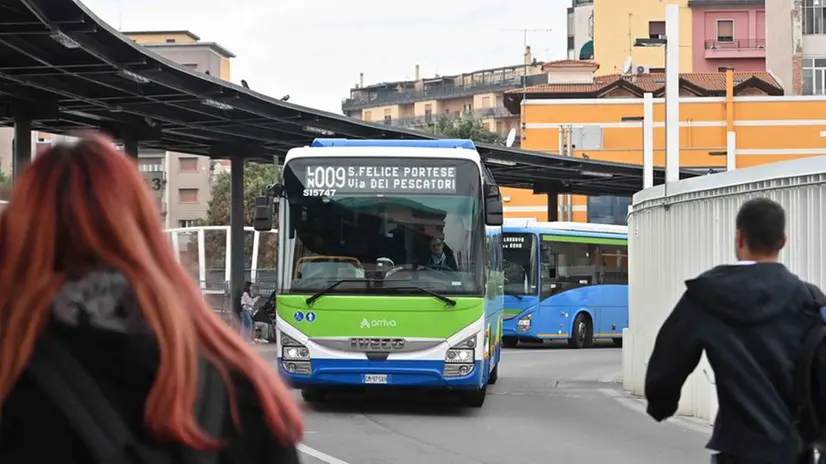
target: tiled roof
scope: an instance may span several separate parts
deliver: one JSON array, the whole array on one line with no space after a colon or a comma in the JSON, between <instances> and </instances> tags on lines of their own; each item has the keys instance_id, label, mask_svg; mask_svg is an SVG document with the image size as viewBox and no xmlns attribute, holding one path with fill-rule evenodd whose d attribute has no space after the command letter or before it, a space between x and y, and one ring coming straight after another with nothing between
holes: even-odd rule
<instances>
[{"instance_id":1,"label":"tiled roof","mask_svg":"<svg viewBox=\"0 0 826 464\"><path fill-rule=\"evenodd\" d=\"M575 68L590 69L588 68L598 69L599 65L592 61L578 60L574 60L567 59L563 60L560 60L549 62L543 65L542 70L551 68L555 69L568 68Z\"/></svg>"},{"instance_id":2,"label":"tiled roof","mask_svg":"<svg viewBox=\"0 0 826 464\"><path fill-rule=\"evenodd\" d=\"M596 94L624 83L637 88L644 92L656 93L665 89L665 75L661 73L653 73L634 76L625 76L618 74L595 76L593 84L543 84L522 89L511 90L505 93L512 94L520 94L524 93L537 94L585 94L592 93ZM686 73L680 75L681 85L686 85L698 88L698 90L710 93L725 92L726 73L717 72L713 73ZM779 83L767 72L734 72L734 82L735 86L749 80L755 79L778 89L782 89Z\"/></svg>"}]
</instances>

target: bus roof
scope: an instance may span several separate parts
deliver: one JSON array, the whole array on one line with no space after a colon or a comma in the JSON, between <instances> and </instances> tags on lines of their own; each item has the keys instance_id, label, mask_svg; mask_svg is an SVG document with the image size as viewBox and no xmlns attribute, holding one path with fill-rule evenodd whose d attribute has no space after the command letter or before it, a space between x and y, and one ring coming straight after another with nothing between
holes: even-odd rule
<instances>
[{"instance_id":1,"label":"bus roof","mask_svg":"<svg viewBox=\"0 0 826 464\"><path fill-rule=\"evenodd\" d=\"M504 226L508 228L525 228L548 229L560 230L576 232L589 232L606 233L627 235L628 231L628 227L619 225L592 223L568 222L564 221L544 222L540 222L529 219L527 220L522 219L516 220L506 219Z\"/></svg>"},{"instance_id":2,"label":"bus roof","mask_svg":"<svg viewBox=\"0 0 826 464\"><path fill-rule=\"evenodd\" d=\"M594 238L623 239L627 239L627 227L601 224L596 224L574 223L585 227L570 226L569 223L548 223L550 222L521 221L520 223L506 222L503 228L503 233L531 233Z\"/></svg>"},{"instance_id":3,"label":"bus roof","mask_svg":"<svg viewBox=\"0 0 826 464\"><path fill-rule=\"evenodd\" d=\"M424 148L457 148L475 150L476 148L472 140L465 139L446 139L426 140L404 139L394 140L372 139L348 139L318 138L312 141L312 147L401 147Z\"/></svg>"}]
</instances>

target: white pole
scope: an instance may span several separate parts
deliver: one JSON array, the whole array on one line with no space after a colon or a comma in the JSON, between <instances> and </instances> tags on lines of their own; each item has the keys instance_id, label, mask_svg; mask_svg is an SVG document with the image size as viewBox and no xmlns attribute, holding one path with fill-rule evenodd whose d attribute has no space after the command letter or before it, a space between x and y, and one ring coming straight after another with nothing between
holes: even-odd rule
<instances>
[{"instance_id":1,"label":"white pole","mask_svg":"<svg viewBox=\"0 0 826 464\"><path fill-rule=\"evenodd\" d=\"M732 171L736 169L736 132L730 130L727 134L727 142L726 159L727 171Z\"/></svg>"},{"instance_id":2,"label":"white pole","mask_svg":"<svg viewBox=\"0 0 826 464\"><path fill-rule=\"evenodd\" d=\"M644 106L643 119L643 190L654 186L654 130L654 102L652 93L645 93L643 102Z\"/></svg>"},{"instance_id":3,"label":"white pole","mask_svg":"<svg viewBox=\"0 0 826 464\"><path fill-rule=\"evenodd\" d=\"M679 123L679 59L680 49L679 26L679 6L675 4L666 4L666 90L666 183L679 181L680 144Z\"/></svg>"}]
</instances>

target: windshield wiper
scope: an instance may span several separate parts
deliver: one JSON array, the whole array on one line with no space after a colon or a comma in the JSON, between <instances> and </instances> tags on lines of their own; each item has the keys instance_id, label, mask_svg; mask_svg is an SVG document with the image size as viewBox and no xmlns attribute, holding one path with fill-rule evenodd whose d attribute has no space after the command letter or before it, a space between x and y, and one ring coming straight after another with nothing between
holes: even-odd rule
<instances>
[{"instance_id":1,"label":"windshield wiper","mask_svg":"<svg viewBox=\"0 0 826 464\"><path fill-rule=\"evenodd\" d=\"M362 282L370 283L377 281L374 279L341 279L336 281L327 287L319 291L306 299L305 302L309 307L317 300L338 286L343 283Z\"/></svg>"},{"instance_id":2,"label":"windshield wiper","mask_svg":"<svg viewBox=\"0 0 826 464\"><path fill-rule=\"evenodd\" d=\"M423 287L417 286L404 286L398 287L394 286L392 287L385 287L386 290L416 290L429 295L442 301L451 306L456 306L457 303L456 300L436 292Z\"/></svg>"},{"instance_id":3,"label":"windshield wiper","mask_svg":"<svg viewBox=\"0 0 826 464\"><path fill-rule=\"evenodd\" d=\"M512 296L518 299L518 300L522 300L523 298L523 296L517 292L505 290L503 295Z\"/></svg>"}]
</instances>

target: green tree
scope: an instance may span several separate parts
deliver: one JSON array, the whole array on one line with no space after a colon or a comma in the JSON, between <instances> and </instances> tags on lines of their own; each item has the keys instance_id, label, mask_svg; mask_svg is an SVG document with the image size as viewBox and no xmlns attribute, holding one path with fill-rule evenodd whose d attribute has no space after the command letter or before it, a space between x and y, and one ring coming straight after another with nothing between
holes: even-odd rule
<instances>
[{"instance_id":1,"label":"green tree","mask_svg":"<svg viewBox=\"0 0 826 464\"><path fill-rule=\"evenodd\" d=\"M436 134L445 137L452 138L469 139L475 142L488 143L498 143L502 140L499 135L489 130L481 120L471 115L464 115L458 118L442 115L433 126L432 130Z\"/></svg>"},{"instance_id":2,"label":"green tree","mask_svg":"<svg viewBox=\"0 0 826 464\"><path fill-rule=\"evenodd\" d=\"M253 210L255 198L261 195L267 185L277 182L280 178L280 168L273 164L251 163L245 163L244 178L244 226L253 226ZM225 226L229 225L230 217L230 172L221 172L215 179L211 188L212 198L209 204L206 217L198 221L198 225L205 226L216 225ZM223 269L226 264L226 238L225 234L207 233L205 239L206 269ZM275 269L277 253L277 238L276 234L261 233L260 238L257 269ZM245 237L245 267L250 268L252 259L253 234L247 233ZM190 252L197 253L197 237L193 237L189 246Z\"/></svg>"},{"instance_id":3,"label":"green tree","mask_svg":"<svg viewBox=\"0 0 826 464\"><path fill-rule=\"evenodd\" d=\"M11 175L10 175L5 172L0 170L0 200L9 200L10 191L12 186L12 179Z\"/></svg>"}]
</instances>

